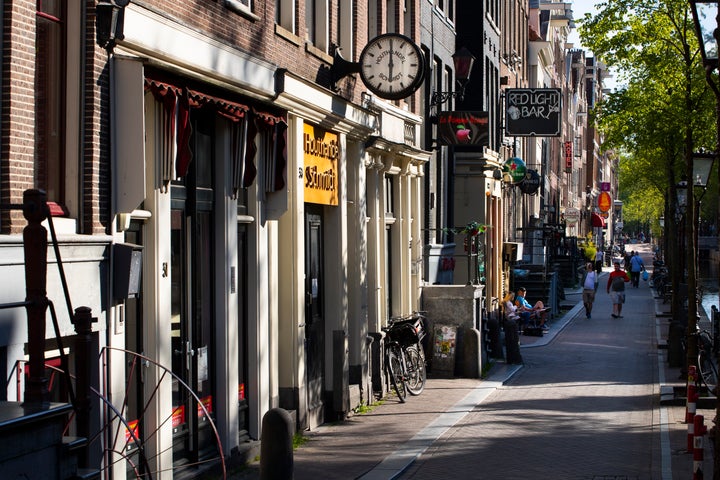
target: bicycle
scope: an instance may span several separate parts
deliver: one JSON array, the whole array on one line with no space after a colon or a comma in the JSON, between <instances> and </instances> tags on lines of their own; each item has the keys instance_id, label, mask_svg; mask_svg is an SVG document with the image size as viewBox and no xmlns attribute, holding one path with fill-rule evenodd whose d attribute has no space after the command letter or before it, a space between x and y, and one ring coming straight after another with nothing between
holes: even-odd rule
<instances>
[{"instance_id":1,"label":"bicycle","mask_svg":"<svg viewBox=\"0 0 720 480\"><path fill-rule=\"evenodd\" d=\"M697 332L697 350L698 352L697 363L699 375L699 379L711 395L717 396L718 376L718 372L716 362L717 354L715 336L706 330L702 330ZM717 309L713 304L712 313L714 319L717 313Z\"/></svg>"},{"instance_id":2,"label":"bicycle","mask_svg":"<svg viewBox=\"0 0 720 480\"><path fill-rule=\"evenodd\" d=\"M404 403L408 392L414 396L422 393L426 382L426 374L425 357L421 342L426 334L423 321L424 317L419 311L408 316L391 318L387 327L383 329L386 333L385 348L385 366L392 386L401 402Z\"/></svg>"}]
</instances>

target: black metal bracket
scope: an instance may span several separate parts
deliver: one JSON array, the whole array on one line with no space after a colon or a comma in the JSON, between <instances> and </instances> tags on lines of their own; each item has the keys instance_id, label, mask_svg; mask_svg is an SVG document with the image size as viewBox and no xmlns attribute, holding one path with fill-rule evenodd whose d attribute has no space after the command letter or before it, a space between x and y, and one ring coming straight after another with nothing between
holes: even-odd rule
<instances>
[{"instance_id":1,"label":"black metal bracket","mask_svg":"<svg viewBox=\"0 0 720 480\"><path fill-rule=\"evenodd\" d=\"M341 54L341 48L335 44L334 51L333 63L330 69L332 89L337 92L337 82L343 78L351 74L360 72L361 67L359 62L352 62L344 59Z\"/></svg>"}]
</instances>

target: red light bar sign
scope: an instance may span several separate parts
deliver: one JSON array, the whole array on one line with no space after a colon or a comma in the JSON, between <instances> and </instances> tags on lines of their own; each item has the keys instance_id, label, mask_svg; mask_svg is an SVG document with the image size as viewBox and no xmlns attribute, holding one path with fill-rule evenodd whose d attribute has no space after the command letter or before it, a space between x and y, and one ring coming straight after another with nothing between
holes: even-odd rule
<instances>
[{"instance_id":1,"label":"red light bar sign","mask_svg":"<svg viewBox=\"0 0 720 480\"><path fill-rule=\"evenodd\" d=\"M564 144L565 166L566 172L572 172L573 162L573 143L570 141L565 141Z\"/></svg>"}]
</instances>

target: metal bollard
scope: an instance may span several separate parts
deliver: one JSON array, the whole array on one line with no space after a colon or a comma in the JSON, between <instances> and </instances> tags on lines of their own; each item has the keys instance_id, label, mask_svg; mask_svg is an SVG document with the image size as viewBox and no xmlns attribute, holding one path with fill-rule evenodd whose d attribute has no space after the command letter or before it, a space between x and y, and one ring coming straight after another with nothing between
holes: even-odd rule
<instances>
[{"instance_id":1,"label":"metal bollard","mask_svg":"<svg viewBox=\"0 0 720 480\"><path fill-rule=\"evenodd\" d=\"M294 431L292 418L286 410L279 408L273 408L264 415L262 421L260 471L260 480L292 480L294 466L292 440Z\"/></svg>"},{"instance_id":2,"label":"metal bollard","mask_svg":"<svg viewBox=\"0 0 720 480\"><path fill-rule=\"evenodd\" d=\"M517 321L508 319L504 322L506 357L506 362L509 364L521 364L523 361L520 352L520 347Z\"/></svg>"},{"instance_id":3,"label":"metal bollard","mask_svg":"<svg viewBox=\"0 0 720 480\"><path fill-rule=\"evenodd\" d=\"M696 415L694 418L694 428L693 457L693 480L703 480L704 447L704 436L707 432L707 429L704 424L704 419L703 415Z\"/></svg>"},{"instance_id":4,"label":"metal bollard","mask_svg":"<svg viewBox=\"0 0 720 480\"><path fill-rule=\"evenodd\" d=\"M694 426L694 417L695 417L697 401L699 397L696 390L696 366L690 365L688 369L688 376L686 390L686 403L685 422L688 426L687 439L687 452L693 452Z\"/></svg>"}]
</instances>

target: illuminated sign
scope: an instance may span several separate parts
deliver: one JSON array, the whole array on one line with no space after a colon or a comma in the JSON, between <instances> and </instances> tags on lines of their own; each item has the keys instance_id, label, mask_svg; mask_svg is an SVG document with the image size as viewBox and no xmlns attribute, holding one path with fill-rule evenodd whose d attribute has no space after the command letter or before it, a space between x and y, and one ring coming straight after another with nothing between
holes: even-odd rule
<instances>
[{"instance_id":1,"label":"illuminated sign","mask_svg":"<svg viewBox=\"0 0 720 480\"><path fill-rule=\"evenodd\" d=\"M338 135L306 123L304 127L303 143L304 155L304 169L303 173L304 191L304 202L326 205L338 206L338 162L340 154Z\"/></svg>"},{"instance_id":2,"label":"illuminated sign","mask_svg":"<svg viewBox=\"0 0 720 480\"><path fill-rule=\"evenodd\" d=\"M438 126L437 134L439 143L445 145L466 145L485 146L489 145L489 116L488 112L441 112L438 116Z\"/></svg>"}]
</instances>

